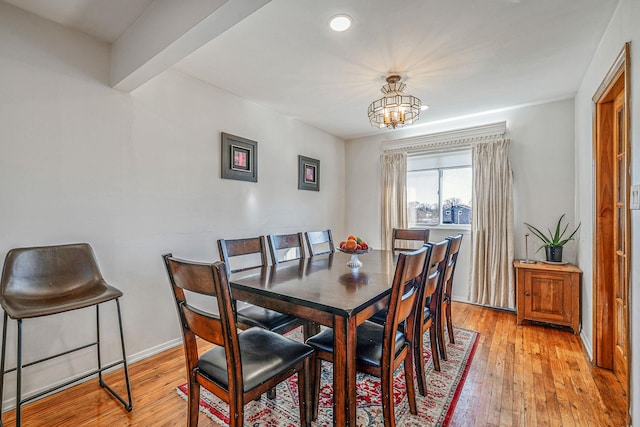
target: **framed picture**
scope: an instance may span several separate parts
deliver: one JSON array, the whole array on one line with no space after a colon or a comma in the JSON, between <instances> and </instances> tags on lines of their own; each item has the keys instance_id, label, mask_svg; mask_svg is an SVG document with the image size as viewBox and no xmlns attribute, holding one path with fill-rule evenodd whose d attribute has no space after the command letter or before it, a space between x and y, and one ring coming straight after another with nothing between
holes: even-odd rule
<instances>
[{"instance_id":1,"label":"framed picture","mask_svg":"<svg viewBox=\"0 0 640 427\"><path fill-rule=\"evenodd\" d=\"M319 160L299 155L298 157L299 161L298 180L298 189L305 190L319 191L320 175L320 162Z\"/></svg>"},{"instance_id":2,"label":"framed picture","mask_svg":"<svg viewBox=\"0 0 640 427\"><path fill-rule=\"evenodd\" d=\"M221 175L223 179L233 179L253 182L257 182L257 142L237 136L222 132L221 155Z\"/></svg>"}]
</instances>

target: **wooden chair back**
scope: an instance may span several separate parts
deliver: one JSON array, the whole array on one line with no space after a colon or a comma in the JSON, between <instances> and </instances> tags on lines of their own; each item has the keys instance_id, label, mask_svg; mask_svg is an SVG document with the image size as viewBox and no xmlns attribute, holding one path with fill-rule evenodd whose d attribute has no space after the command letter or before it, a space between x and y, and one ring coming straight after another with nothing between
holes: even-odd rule
<instances>
[{"instance_id":1,"label":"wooden chair back","mask_svg":"<svg viewBox=\"0 0 640 427\"><path fill-rule=\"evenodd\" d=\"M426 266L426 276L416 308L416 313L414 327L415 328L413 345L414 357L416 361L416 373L419 391L422 396L426 395L426 374L423 361L423 334L429 329L434 369L440 372L440 363L438 349L439 340L437 334L438 318L440 314L442 299L442 286L446 263L446 258L449 245L448 239L435 243L430 243L431 249L431 254Z\"/></svg>"},{"instance_id":2,"label":"wooden chair back","mask_svg":"<svg viewBox=\"0 0 640 427\"><path fill-rule=\"evenodd\" d=\"M427 273L427 277L422 297L422 307L428 307L432 313L436 313L439 306L439 302L442 297L442 290L443 282L446 266L447 255L450 242L446 240L431 244L432 250Z\"/></svg>"},{"instance_id":3,"label":"wooden chair back","mask_svg":"<svg viewBox=\"0 0 640 427\"><path fill-rule=\"evenodd\" d=\"M229 373L229 384L235 383L242 391L242 377L240 365L240 355L237 330L235 322L232 298L224 263L218 261L212 264L192 262L175 258L170 254L163 255L163 257L173 292L182 328L187 372L191 373L197 368L199 353L196 336L213 344L225 347L226 356ZM203 297L216 297L219 314L205 311L201 308L202 304L192 305L187 301L185 290Z\"/></svg>"},{"instance_id":4,"label":"wooden chair back","mask_svg":"<svg viewBox=\"0 0 640 427\"><path fill-rule=\"evenodd\" d=\"M314 353L311 347L258 327L253 327L239 334L236 327L232 297L224 263L217 261L212 264L199 263L178 259L169 254L163 256L174 296L183 334L183 344L188 382L188 427L196 427L198 423L201 385L229 405L229 426L234 427L244 426L244 404L273 389L279 383L297 373L298 379L300 420L302 425L307 425L305 397L309 394L305 376ZM216 298L218 313L203 308L205 298ZM198 346L197 337L216 346L201 353ZM190 303L192 297L197 305ZM256 348L256 342L263 344ZM243 358L246 364L243 369Z\"/></svg>"},{"instance_id":5,"label":"wooden chair back","mask_svg":"<svg viewBox=\"0 0 640 427\"><path fill-rule=\"evenodd\" d=\"M463 235L460 233L453 237L446 237L450 242L447 258L444 276L442 303L441 311L446 321L446 326L448 331L449 341L454 344L455 340L452 322L451 301L451 297L454 275ZM441 356L445 361L447 358L446 346L444 344L444 321L441 321L439 333L439 342L441 346Z\"/></svg>"},{"instance_id":6,"label":"wooden chair back","mask_svg":"<svg viewBox=\"0 0 640 427\"><path fill-rule=\"evenodd\" d=\"M404 328L403 324L414 325L416 312L416 305L425 284L426 268L428 261L431 256L431 246L427 244L421 248L407 253L400 253L398 256L387 313L385 324L385 339L393 340L398 329L403 330L409 341L411 341L413 333L412 328ZM388 350L393 351L392 347Z\"/></svg>"},{"instance_id":7,"label":"wooden chair back","mask_svg":"<svg viewBox=\"0 0 640 427\"><path fill-rule=\"evenodd\" d=\"M444 286L444 298L450 298L452 287L454 274L463 235L460 233L453 237L447 237L446 239L450 241L450 245L447 258L446 267L444 278L445 285Z\"/></svg>"},{"instance_id":8,"label":"wooden chair back","mask_svg":"<svg viewBox=\"0 0 640 427\"><path fill-rule=\"evenodd\" d=\"M266 240L263 235L258 237L235 239L221 239L217 240L220 257L226 267L227 274L247 270L253 268L267 266L267 259ZM230 267L233 262L234 267Z\"/></svg>"},{"instance_id":9,"label":"wooden chair back","mask_svg":"<svg viewBox=\"0 0 640 427\"><path fill-rule=\"evenodd\" d=\"M429 229L402 229L394 228L392 232L392 251L413 251L418 247L423 245L429 241L430 231ZM415 242L415 247L409 247L411 242Z\"/></svg>"},{"instance_id":10,"label":"wooden chair back","mask_svg":"<svg viewBox=\"0 0 640 427\"><path fill-rule=\"evenodd\" d=\"M312 256L335 252L335 248L332 237L331 230L327 229L322 231L307 231L305 235L309 249L310 255Z\"/></svg>"},{"instance_id":11,"label":"wooden chair back","mask_svg":"<svg viewBox=\"0 0 640 427\"><path fill-rule=\"evenodd\" d=\"M268 235L267 238L270 249L272 264L276 264L285 261L297 259L302 259L306 258L303 234L301 233L275 235L273 234ZM291 251L295 251L295 255L291 256ZM279 256L284 250L283 257Z\"/></svg>"},{"instance_id":12,"label":"wooden chair back","mask_svg":"<svg viewBox=\"0 0 640 427\"><path fill-rule=\"evenodd\" d=\"M372 366L367 363L357 363L357 369L361 371L381 378L382 393L393 396L393 384L386 381L391 381L394 372L404 363L405 385L411 414L417 414L415 391L413 384L414 360L414 353L411 346L414 340L415 329L411 327L404 327L404 325L414 325L416 320L416 307L425 279L427 260L430 254L431 249L429 245L425 245L421 248L409 253L400 253L397 260L383 333L381 362L379 367ZM395 424L394 399L384 396L383 403L384 426L391 426ZM400 329L404 335L404 346L398 351L398 341L397 334Z\"/></svg>"}]
</instances>

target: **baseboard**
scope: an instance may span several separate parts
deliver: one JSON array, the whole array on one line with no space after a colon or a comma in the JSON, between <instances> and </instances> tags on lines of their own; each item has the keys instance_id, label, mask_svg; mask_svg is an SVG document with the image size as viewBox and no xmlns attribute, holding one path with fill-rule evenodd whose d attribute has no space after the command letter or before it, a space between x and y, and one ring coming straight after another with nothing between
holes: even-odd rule
<instances>
[{"instance_id":1,"label":"baseboard","mask_svg":"<svg viewBox=\"0 0 640 427\"><path fill-rule=\"evenodd\" d=\"M137 353L131 355L127 357L128 364L132 364L163 352L177 346L182 345L182 338L176 338L176 339L169 341L154 347L149 348Z\"/></svg>"},{"instance_id":2,"label":"baseboard","mask_svg":"<svg viewBox=\"0 0 640 427\"><path fill-rule=\"evenodd\" d=\"M584 330L580 330L580 339L582 343L583 348L587 355L589 362L590 360L593 364L593 350L587 336L584 334Z\"/></svg>"},{"instance_id":3,"label":"baseboard","mask_svg":"<svg viewBox=\"0 0 640 427\"><path fill-rule=\"evenodd\" d=\"M458 298L456 298L452 296L452 301L457 302L469 304L481 307L511 312L515 313L516 312L516 308L512 308L500 307L488 305L480 304L472 302L466 299Z\"/></svg>"}]
</instances>

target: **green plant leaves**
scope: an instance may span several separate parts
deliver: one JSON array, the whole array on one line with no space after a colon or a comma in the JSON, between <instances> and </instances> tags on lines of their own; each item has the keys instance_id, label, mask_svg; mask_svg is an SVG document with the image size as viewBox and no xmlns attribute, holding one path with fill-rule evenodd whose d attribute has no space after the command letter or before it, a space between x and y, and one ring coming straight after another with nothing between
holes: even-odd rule
<instances>
[{"instance_id":1,"label":"green plant leaves","mask_svg":"<svg viewBox=\"0 0 640 427\"><path fill-rule=\"evenodd\" d=\"M569 224L567 223L562 229L562 222L566 214L562 214L557 223L555 228L555 232L551 232L551 230L547 228L548 234L544 233L537 228L530 224L525 222L524 223L533 234L541 240L542 240L543 244L538 250L546 246L564 246L568 242L572 240L579 229L581 224L579 224L573 232L566 239L564 236L568 229Z\"/></svg>"}]
</instances>

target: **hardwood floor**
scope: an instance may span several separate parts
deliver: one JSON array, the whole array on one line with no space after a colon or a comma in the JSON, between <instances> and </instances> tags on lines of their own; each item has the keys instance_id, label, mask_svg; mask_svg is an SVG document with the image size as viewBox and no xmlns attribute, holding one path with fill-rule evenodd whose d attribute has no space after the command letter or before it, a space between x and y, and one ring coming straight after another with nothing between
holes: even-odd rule
<instances>
[{"instance_id":1,"label":"hardwood floor","mask_svg":"<svg viewBox=\"0 0 640 427\"><path fill-rule=\"evenodd\" d=\"M480 341L450 425L459 426L625 426L624 393L611 372L592 367L578 337L570 332L556 328L533 325L516 326L516 314L455 302L452 308L454 326L480 331ZM175 387L186 381L182 347L177 347L163 353L130 366L134 409L127 413L119 403L97 385L97 380L92 380L23 407L23 426L186 426L186 402L175 393ZM116 390L124 392L124 383L122 373L116 372L108 376ZM2 416L5 427L15 425L14 411L9 411ZM201 413L199 425L204 427L216 425Z\"/></svg>"},{"instance_id":2,"label":"hardwood floor","mask_svg":"<svg viewBox=\"0 0 640 427\"><path fill-rule=\"evenodd\" d=\"M457 426L626 426L624 393L612 372L593 367L589 361L578 336L567 330L547 326L531 325L516 326L516 313L489 309L467 304L453 303L453 325L481 332L474 359L450 425Z\"/></svg>"}]
</instances>

